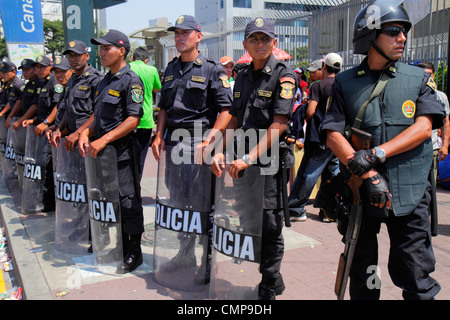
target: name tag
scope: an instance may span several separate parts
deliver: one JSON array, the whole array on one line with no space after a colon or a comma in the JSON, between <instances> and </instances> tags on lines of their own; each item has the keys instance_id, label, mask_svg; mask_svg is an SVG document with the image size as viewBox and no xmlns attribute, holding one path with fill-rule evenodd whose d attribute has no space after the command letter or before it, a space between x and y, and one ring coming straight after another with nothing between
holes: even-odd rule
<instances>
[{"instance_id":1,"label":"name tag","mask_svg":"<svg viewBox=\"0 0 450 320\"><path fill-rule=\"evenodd\" d=\"M191 80L195 82L204 83L206 79L207 78L196 76L192 76Z\"/></svg>"},{"instance_id":2,"label":"name tag","mask_svg":"<svg viewBox=\"0 0 450 320\"><path fill-rule=\"evenodd\" d=\"M88 91L89 87L87 86L81 85L77 88L81 91Z\"/></svg>"},{"instance_id":3,"label":"name tag","mask_svg":"<svg viewBox=\"0 0 450 320\"><path fill-rule=\"evenodd\" d=\"M118 91L111 89L108 91L108 94L116 97L120 97L120 93Z\"/></svg>"},{"instance_id":4,"label":"name tag","mask_svg":"<svg viewBox=\"0 0 450 320\"><path fill-rule=\"evenodd\" d=\"M258 93L259 96L266 97L270 97L272 96L272 92L263 90L259 90Z\"/></svg>"},{"instance_id":5,"label":"name tag","mask_svg":"<svg viewBox=\"0 0 450 320\"><path fill-rule=\"evenodd\" d=\"M168 82L173 80L173 75L169 75L171 76L167 76L164 80L164 82Z\"/></svg>"}]
</instances>

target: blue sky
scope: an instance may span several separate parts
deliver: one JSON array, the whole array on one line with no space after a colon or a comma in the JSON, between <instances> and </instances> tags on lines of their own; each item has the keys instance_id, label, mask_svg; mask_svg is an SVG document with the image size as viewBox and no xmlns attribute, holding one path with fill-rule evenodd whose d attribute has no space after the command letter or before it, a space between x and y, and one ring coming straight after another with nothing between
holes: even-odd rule
<instances>
[{"instance_id":1,"label":"blue sky","mask_svg":"<svg viewBox=\"0 0 450 320\"><path fill-rule=\"evenodd\" d=\"M119 30L127 34L137 30L148 26L148 22L149 20L161 17L168 17L169 22L173 24L181 14L195 15L195 8L194 6L195 0L129 0L125 3L110 7L106 9L107 17L107 23L108 29L114 29Z\"/></svg>"}]
</instances>

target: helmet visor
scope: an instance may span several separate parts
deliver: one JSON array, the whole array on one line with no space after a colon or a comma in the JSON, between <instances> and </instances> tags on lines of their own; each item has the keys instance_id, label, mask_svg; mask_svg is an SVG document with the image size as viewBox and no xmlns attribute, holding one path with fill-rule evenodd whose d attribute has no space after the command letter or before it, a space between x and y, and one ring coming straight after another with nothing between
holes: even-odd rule
<instances>
[{"instance_id":1,"label":"helmet visor","mask_svg":"<svg viewBox=\"0 0 450 320\"><path fill-rule=\"evenodd\" d=\"M430 0L374 0L368 6L364 18L360 20L357 26L359 30L363 30L364 28L373 29L380 29L382 24L386 22L387 15L398 16L400 21L409 21L413 25L417 23L430 13ZM402 3L406 11L409 18L405 17L398 8Z\"/></svg>"}]
</instances>

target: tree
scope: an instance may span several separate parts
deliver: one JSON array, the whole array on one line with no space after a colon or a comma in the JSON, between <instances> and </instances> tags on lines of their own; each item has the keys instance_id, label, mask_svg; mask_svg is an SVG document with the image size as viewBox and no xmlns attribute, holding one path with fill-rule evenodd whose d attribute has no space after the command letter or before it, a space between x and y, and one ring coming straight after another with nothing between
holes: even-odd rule
<instances>
[{"instance_id":1,"label":"tree","mask_svg":"<svg viewBox=\"0 0 450 320\"><path fill-rule=\"evenodd\" d=\"M63 22L59 20L55 21L51 21L46 19L43 20L44 30L45 46L46 54L50 53L53 61L59 56L64 52L64 33Z\"/></svg>"},{"instance_id":2,"label":"tree","mask_svg":"<svg viewBox=\"0 0 450 320\"><path fill-rule=\"evenodd\" d=\"M7 57L8 57L8 55L6 43L6 39L4 37L0 39L0 60L2 60Z\"/></svg>"}]
</instances>

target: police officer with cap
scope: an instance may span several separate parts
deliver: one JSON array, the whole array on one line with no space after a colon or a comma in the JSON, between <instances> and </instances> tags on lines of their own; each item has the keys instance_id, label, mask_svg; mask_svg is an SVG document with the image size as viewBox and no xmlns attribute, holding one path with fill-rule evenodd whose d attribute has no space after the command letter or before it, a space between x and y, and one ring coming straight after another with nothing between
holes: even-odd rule
<instances>
[{"instance_id":1,"label":"police officer with cap","mask_svg":"<svg viewBox=\"0 0 450 320\"><path fill-rule=\"evenodd\" d=\"M64 93L64 87L58 83L52 73L53 63L47 56L39 56L34 63L38 77L44 81L44 86L40 89L38 106L36 112L36 117L31 117L28 119L23 121L23 126L27 126L29 124L33 124L37 125L36 129L36 133L38 136L42 136L45 130L55 119L57 109L57 105Z\"/></svg>"},{"instance_id":2,"label":"police officer with cap","mask_svg":"<svg viewBox=\"0 0 450 320\"><path fill-rule=\"evenodd\" d=\"M53 122L56 115L57 104L63 95L64 91L64 87L57 82L51 71L53 64L49 58L43 55L37 57L36 61L33 64L36 70L36 75L44 81L42 88L40 89L38 103L36 109L30 108L23 116L22 126L26 127L34 124L36 125L35 134L40 137L44 134L45 129ZM51 146L47 143L45 150L39 150L46 154L46 174L44 178L44 190L42 202L44 206L43 211L46 212L54 211L55 207L54 192L53 167Z\"/></svg>"},{"instance_id":3,"label":"police officer with cap","mask_svg":"<svg viewBox=\"0 0 450 320\"><path fill-rule=\"evenodd\" d=\"M79 145L80 155L85 156L87 152L96 159L98 153L108 145L114 146L117 152L120 204L122 219L122 237L124 252L124 260L125 266L123 272L130 272L137 268L143 261L141 246L141 238L144 228L143 211L139 185L138 162L135 141L132 135L138 125L143 114L142 108L144 88L141 80L130 68L126 61L126 57L130 50L130 43L127 36L118 30L111 30L100 39L91 39L91 43L102 46L99 53L102 65L110 70L98 86L94 103L94 112L91 116L90 125L80 134ZM92 142L88 143L91 136Z\"/></svg>"},{"instance_id":4,"label":"police officer with cap","mask_svg":"<svg viewBox=\"0 0 450 320\"><path fill-rule=\"evenodd\" d=\"M362 177L361 197L363 205L363 220L350 273L350 298L355 299L380 299L380 288L367 286L373 274L368 267L378 265L377 237L382 221L386 224L390 239L389 272L394 284L403 289L403 299L433 299L440 289L438 282L430 276L435 266L435 259L432 248L429 216L430 186L428 176L433 154L431 139L431 129L442 126L444 113L436 98L436 86L432 78L421 69L398 62L403 53L408 33L412 25L408 13L402 5L393 6L391 2L376 0L369 4L380 9L373 25L366 22L373 21L372 11L365 7L359 12L354 22L354 53L368 55L361 65L337 75L333 89L331 108L325 116L322 128L327 134L327 143L339 159L352 173ZM350 125L372 134L370 149L356 151L343 134ZM369 102L366 110L358 115L365 102Z\"/></svg>"},{"instance_id":5,"label":"police officer with cap","mask_svg":"<svg viewBox=\"0 0 450 320\"><path fill-rule=\"evenodd\" d=\"M0 110L0 117L8 117L9 113L14 106L21 97L25 84L21 79L17 77L17 69L16 65L12 62L2 62L0 68L0 74L4 82L1 95L5 99L0 103L5 106Z\"/></svg>"},{"instance_id":6,"label":"police officer with cap","mask_svg":"<svg viewBox=\"0 0 450 320\"><path fill-rule=\"evenodd\" d=\"M240 159L233 161L229 169L229 174L235 179L239 179L239 172L253 165L259 165L259 158L264 154L264 150L271 148L272 141L279 141L279 162L286 161L286 167L279 166L278 172L265 175L262 241L260 271L262 279L259 285L259 299L269 300L282 293L285 287L280 272L281 263L284 252L284 242L282 234L283 218L283 170L287 170L294 162L292 150L280 147L285 138L288 121L292 115L294 103L294 96L298 85L297 78L294 72L282 62L276 60L272 52L277 43L274 27L270 20L263 18L257 18L250 21L245 28L245 38L243 42L244 47L253 59L252 63L240 71L235 83L233 104L230 110L232 117L227 129L257 130L262 129L266 130L267 139L260 139L257 146L248 146L252 149ZM224 163L223 154L216 154L211 165L212 172L220 177L223 173Z\"/></svg>"},{"instance_id":7,"label":"police officer with cap","mask_svg":"<svg viewBox=\"0 0 450 320\"><path fill-rule=\"evenodd\" d=\"M195 149L195 164L203 163L203 150L214 141L213 137L220 131L224 131L230 119L228 111L231 105L232 95L229 81L224 69L218 62L206 58L198 49L198 44L203 38L199 22L195 17L188 15L181 15L173 26L167 31L174 31L176 47L181 56L175 58L168 64L164 76L161 91L161 98L159 102L160 111L158 116L156 136L152 144L152 151L155 159L160 160L160 153L165 145L175 146L179 141L172 141L172 135L176 129L186 129L192 136L188 143ZM180 251L165 267L166 271L176 270L185 261L193 261L194 255L192 241L195 241L195 237L185 238L180 234ZM210 244L204 243L204 256L208 265L202 263L193 281L204 284L209 282L209 253L211 249ZM210 237L212 233L211 212L207 229ZM203 142L203 134L207 129L213 129ZM195 136L195 128L200 128L201 137ZM212 176L207 168L198 168L198 171L206 170L206 175ZM177 191L186 194L189 190L179 190ZM182 168L178 167L181 174L186 173ZM176 181L170 180L169 184L176 185ZM172 172L171 179L178 179ZM202 195L203 198L210 199L209 195ZM188 185L194 181L184 181Z\"/></svg>"},{"instance_id":8,"label":"police officer with cap","mask_svg":"<svg viewBox=\"0 0 450 320\"><path fill-rule=\"evenodd\" d=\"M104 77L103 73L94 68L88 64L90 56L87 46L83 41L77 40L73 40L68 43L63 53L67 58L74 73L67 86L63 104L58 107L58 113L56 121L56 127L52 135L52 142L55 146L59 146L59 140L62 135L66 135L65 147L67 151L72 151L79 138L80 132L90 124L87 121L91 116L93 112L93 103L98 85Z\"/></svg>"},{"instance_id":9,"label":"police officer with cap","mask_svg":"<svg viewBox=\"0 0 450 320\"><path fill-rule=\"evenodd\" d=\"M19 103L15 104L7 118L6 123L7 128L10 128L13 117L19 117L19 121L15 122L12 129L17 130L22 123L23 120L28 119L36 113L40 90L43 85L43 80L39 78L36 74L35 65L35 61L31 59L24 59L18 69L22 69L23 76L27 82L23 89L23 93Z\"/></svg>"}]
</instances>

